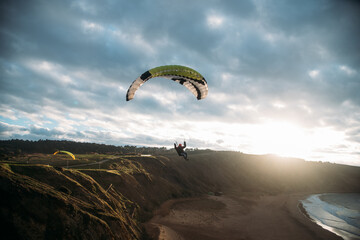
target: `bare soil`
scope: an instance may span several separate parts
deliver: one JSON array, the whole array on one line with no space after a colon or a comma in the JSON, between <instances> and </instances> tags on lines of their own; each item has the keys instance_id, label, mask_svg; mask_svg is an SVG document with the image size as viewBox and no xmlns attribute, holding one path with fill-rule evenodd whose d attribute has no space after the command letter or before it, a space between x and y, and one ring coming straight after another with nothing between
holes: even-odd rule
<instances>
[{"instance_id":1,"label":"bare soil","mask_svg":"<svg viewBox=\"0 0 360 240\"><path fill-rule=\"evenodd\" d=\"M270 195L235 193L229 193L222 196L206 196L201 198L197 198L173 200L166 202L155 212L155 215L145 226L148 233L153 239L170 240L218 240L222 239L235 240L261 240L266 239L270 240L274 239L279 240L283 239L302 240L322 239L327 240L338 239L342 239L334 234L323 229L305 216L300 210L298 205L300 199L306 198L307 194L292 194Z\"/></svg>"}]
</instances>

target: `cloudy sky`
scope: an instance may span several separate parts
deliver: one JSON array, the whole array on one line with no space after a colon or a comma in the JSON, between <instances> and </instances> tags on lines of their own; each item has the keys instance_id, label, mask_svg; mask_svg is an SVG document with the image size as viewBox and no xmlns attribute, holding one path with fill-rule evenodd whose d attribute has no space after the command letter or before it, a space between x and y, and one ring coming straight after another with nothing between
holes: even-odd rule
<instances>
[{"instance_id":1,"label":"cloudy sky","mask_svg":"<svg viewBox=\"0 0 360 240\"><path fill-rule=\"evenodd\" d=\"M219 150L233 150L254 154L270 153L303 158L308 160L336 162L360 166L360 2L347 0L310 0L298 1L264 0L223 1L219 0L153 0L135 1L119 0L89 1L12 0L0 2L0 139L61 139L121 145L156 146L171 147L174 141L187 141L189 147ZM206 78L209 88L208 98L199 101L184 87L174 82L160 78L153 79L140 87L132 101L125 102L126 91L134 79L150 68L169 64L184 65L195 69Z\"/></svg>"}]
</instances>

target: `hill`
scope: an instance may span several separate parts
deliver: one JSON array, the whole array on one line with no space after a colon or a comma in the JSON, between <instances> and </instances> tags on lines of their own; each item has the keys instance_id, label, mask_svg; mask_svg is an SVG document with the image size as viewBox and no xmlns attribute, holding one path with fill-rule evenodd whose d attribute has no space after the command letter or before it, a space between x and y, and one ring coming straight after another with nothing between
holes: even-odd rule
<instances>
[{"instance_id":1,"label":"hill","mask_svg":"<svg viewBox=\"0 0 360 240\"><path fill-rule=\"evenodd\" d=\"M76 154L77 160L67 160L65 155L53 159L51 154L26 153L22 149L21 154L8 156L0 162L0 193L2 197L0 201L0 209L2 233L11 235L15 239L42 239L46 238L65 239L144 239L148 238L142 224L152 216L152 212L167 200L171 199L201 196L210 192L226 192L236 191L245 196L254 193L273 195L287 193L314 192L360 192L360 168L335 164L315 162L308 162L298 159L282 158L269 155L259 156L233 152L193 151L189 153L191 159L188 163L173 152L165 150L157 154L150 156L115 154Z\"/></svg>"}]
</instances>

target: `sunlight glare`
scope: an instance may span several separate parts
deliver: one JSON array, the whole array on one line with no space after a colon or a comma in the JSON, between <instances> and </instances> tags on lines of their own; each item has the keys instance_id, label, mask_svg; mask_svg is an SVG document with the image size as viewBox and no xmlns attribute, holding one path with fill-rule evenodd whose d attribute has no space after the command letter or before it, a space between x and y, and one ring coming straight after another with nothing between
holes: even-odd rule
<instances>
[{"instance_id":1,"label":"sunlight glare","mask_svg":"<svg viewBox=\"0 0 360 240\"><path fill-rule=\"evenodd\" d=\"M256 152L269 153L276 154L284 156L297 156L302 155L309 152L308 140L306 135L304 131L300 128L294 125L287 123L267 123L262 125L261 125L254 129L254 147Z\"/></svg>"},{"instance_id":2,"label":"sunlight glare","mask_svg":"<svg viewBox=\"0 0 360 240\"><path fill-rule=\"evenodd\" d=\"M222 138L224 141L223 147L226 147L249 153L258 154L274 154L282 156L305 158L309 160L310 156L314 156L315 153L324 151L324 149L330 149L335 148L340 143L344 142L345 137L343 133L327 128L307 129L288 122L266 122L268 123L245 125L237 125L237 124L217 126L218 132L221 128ZM244 149L238 146L248 146Z\"/></svg>"}]
</instances>

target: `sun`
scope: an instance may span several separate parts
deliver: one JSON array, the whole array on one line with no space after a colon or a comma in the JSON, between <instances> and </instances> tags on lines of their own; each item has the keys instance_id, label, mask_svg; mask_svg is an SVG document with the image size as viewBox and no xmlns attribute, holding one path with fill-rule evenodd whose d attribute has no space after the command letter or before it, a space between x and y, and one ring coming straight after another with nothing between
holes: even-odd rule
<instances>
[{"instance_id":1,"label":"sun","mask_svg":"<svg viewBox=\"0 0 360 240\"><path fill-rule=\"evenodd\" d=\"M182 132L181 138L191 139L195 147L202 147L204 143L207 148L215 150L228 150L239 151L250 154L273 154L285 157L292 157L315 161L335 162L340 160L344 162L347 161L359 162L348 154L358 151L359 147L348 141L345 133L329 126L305 126L289 121L269 121L258 123L245 123L233 122L229 123L219 122L191 122L183 123L178 126L172 126L173 131L172 135ZM164 137L169 135L169 131L162 133ZM185 125L188 131L183 131ZM197 144L194 140L198 140Z\"/></svg>"},{"instance_id":2,"label":"sun","mask_svg":"<svg viewBox=\"0 0 360 240\"><path fill-rule=\"evenodd\" d=\"M272 122L259 125L253 129L253 147L256 152L266 153L270 153L285 156L303 156L308 154L310 150L309 141L309 136L304 129L290 123L284 122Z\"/></svg>"},{"instance_id":3,"label":"sun","mask_svg":"<svg viewBox=\"0 0 360 240\"><path fill-rule=\"evenodd\" d=\"M327 152L335 151L339 152L339 143L346 143L346 137L343 133L327 127L307 128L299 126L290 122L270 122L257 125L252 128L252 137L251 139L252 151L256 153L265 154L269 153L283 156L296 157L308 159L315 158L319 153L324 154Z\"/></svg>"}]
</instances>

